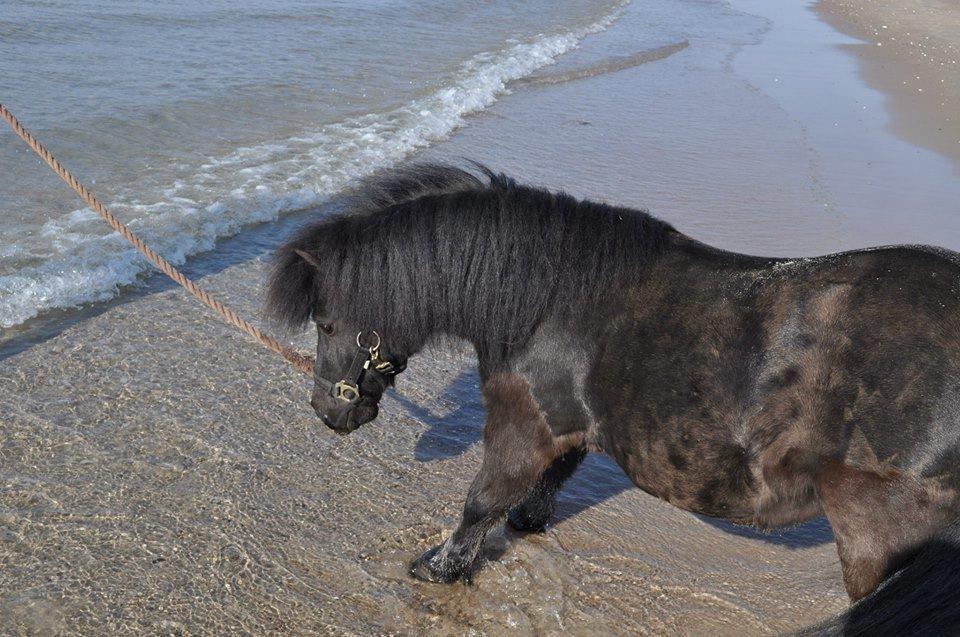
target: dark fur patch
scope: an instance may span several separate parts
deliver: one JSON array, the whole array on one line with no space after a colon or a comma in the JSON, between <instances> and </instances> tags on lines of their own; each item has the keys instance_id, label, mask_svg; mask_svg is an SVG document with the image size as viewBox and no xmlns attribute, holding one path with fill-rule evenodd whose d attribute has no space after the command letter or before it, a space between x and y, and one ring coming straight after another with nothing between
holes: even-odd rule
<instances>
[{"instance_id":1,"label":"dark fur patch","mask_svg":"<svg viewBox=\"0 0 960 637\"><path fill-rule=\"evenodd\" d=\"M749 454L746 449L739 445L723 445L718 453L715 465L719 471L716 476L706 481L698 496L700 510L709 515L722 516L729 514L735 503L739 503L743 497L753 486L754 481L749 464Z\"/></svg>"},{"instance_id":2,"label":"dark fur patch","mask_svg":"<svg viewBox=\"0 0 960 637\"><path fill-rule=\"evenodd\" d=\"M687 458L678 450L675 448L670 448L668 452L668 460L675 469L679 470L683 470L687 468L688 464Z\"/></svg>"},{"instance_id":3,"label":"dark fur patch","mask_svg":"<svg viewBox=\"0 0 960 637\"><path fill-rule=\"evenodd\" d=\"M768 382L772 389L784 389L793 385L796 384L800 377L799 371L796 367L792 366L782 370L770 378Z\"/></svg>"}]
</instances>

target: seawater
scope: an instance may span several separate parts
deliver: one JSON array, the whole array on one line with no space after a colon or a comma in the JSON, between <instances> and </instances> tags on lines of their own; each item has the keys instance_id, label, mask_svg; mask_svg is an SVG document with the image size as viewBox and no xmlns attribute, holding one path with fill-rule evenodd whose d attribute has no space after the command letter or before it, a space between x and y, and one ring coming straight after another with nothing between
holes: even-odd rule
<instances>
[{"instance_id":1,"label":"seawater","mask_svg":"<svg viewBox=\"0 0 960 637\"><path fill-rule=\"evenodd\" d=\"M316 3L291 1L136 2L1 0L0 9L0 95L7 106L130 227L168 259L177 264L243 229L321 203L356 178L399 162L418 149L443 139L508 91L508 84L545 66L615 21L623 10L623 2L495 2L386 0ZM78 200L11 134L2 134L0 144L0 329L16 326L51 309L108 299L150 271L147 262Z\"/></svg>"}]
</instances>

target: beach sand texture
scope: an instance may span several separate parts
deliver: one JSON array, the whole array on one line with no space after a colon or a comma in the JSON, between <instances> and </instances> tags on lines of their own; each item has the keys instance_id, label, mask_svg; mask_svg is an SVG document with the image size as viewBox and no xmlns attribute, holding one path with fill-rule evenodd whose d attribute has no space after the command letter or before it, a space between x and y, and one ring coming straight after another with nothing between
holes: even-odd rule
<instances>
[{"instance_id":1,"label":"beach sand texture","mask_svg":"<svg viewBox=\"0 0 960 637\"><path fill-rule=\"evenodd\" d=\"M944 0L922 2L918 0L902 0L895 2L879 0L824 0L817 5L819 14L835 27L865 41L848 47L862 60L863 75L868 82L889 95L893 116L892 129L919 141L923 145L960 161L960 20L957 3Z\"/></svg>"},{"instance_id":2,"label":"beach sand texture","mask_svg":"<svg viewBox=\"0 0 960 637\"><path fill-rule=\"evenodd\" d=\"M406 576L407 562L444 538L457 521L466 488L480 461L483 410L470 352L463 347L435 348L414 359L382 406L379 420L340 438L321 424L308 405L310 381L215 318L184 292L152 279L144 289L103 304L49 316L4 335L0 359L0 634L579 634L762 635L795 629L842 610L847 604L831 532L822 520L769 535L688 514L635 489L611 461L591 456L561 494L557 519L544 535L491 534L483 550L488 562L472 585L425 585ZM778 28L794 24L749 2L726 4L674 2L659 7L630 5L615 24L527 80L446 140L416 155L414 159L473 157L528 181L620 203L645 207L697 237L724 247L766 254L812 254L873 244L917 240L960 248L956 169L950 155L890 123L879 104L886 98L855 75L862 58L835 46L834 31L801 6L788 18L812 35L807 53L838 62L822 74L856 92L856 100L831 100L810 117L802 99L780 90L822 81L802 61L778 56ZM266 253L307 214L224 242L189 263L203 285L246 316L259 315ZM668 17L688 20L653 40L636 41L636 25ZM310 332L292 340L306 352L314 347ZM838 149L856 149L865 160L854 165ZM756 59L776 61L776 76ZM901 200L913 204L905 220Z\"/></svg>"},{"instance_id":3,"label":"beach sand texture","mask_svg":"<svg viewBox=\"0 0 960 637\"><path fill-rule=\"evenodd\" d=\"M544 536L517 538L495 533L486 546L490 562L473 585L435 586L409 580L406 562L439 541L456 521L469 478L479 465L482 418L476 375L463 352L436 351L415 359L395 395L384 400L380 421L347 437L336 437L319 422L306 404L309 381L192 306L183 291L171 290L118 306L4 362L2 386L4 421L0 578L2 625L11 632L154 633L411 633L419 631L538 634L735 633L759 634L796 625L844 606L828 529L779 536L771 543L695 518L634 489L612 464L596 457L581 470L563 497L556 525ZM264 267L244 265L203 280L244 312L253 312Z\"/></svg>"}]
</instances>

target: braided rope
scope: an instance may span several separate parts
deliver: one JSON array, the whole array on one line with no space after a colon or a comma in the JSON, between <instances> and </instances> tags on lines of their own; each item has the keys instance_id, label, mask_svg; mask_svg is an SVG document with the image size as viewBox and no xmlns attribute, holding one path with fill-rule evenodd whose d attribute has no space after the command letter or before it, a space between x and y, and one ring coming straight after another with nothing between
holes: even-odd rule
<instances>
[{"instance_id":1,"label":"braided rope","mask_svg":"<svg viewBox=\"0 0 960 637\"><path fill-rule=\"evenodd\" d=\"M4 105L0 103L0 115L34 152L94 210L115 230L137 248L152 263L164 273L183 287L203 303L218 313L229 323L250 335L265 347L281 355L301 372L312 375L314 370L314 362L312 358L303 356L289 347L282 344L247 321L190 280L174 266L148 246L117 218L81 183L29 132L20 123L17 119Z\"/></svg>"}]
</instances>

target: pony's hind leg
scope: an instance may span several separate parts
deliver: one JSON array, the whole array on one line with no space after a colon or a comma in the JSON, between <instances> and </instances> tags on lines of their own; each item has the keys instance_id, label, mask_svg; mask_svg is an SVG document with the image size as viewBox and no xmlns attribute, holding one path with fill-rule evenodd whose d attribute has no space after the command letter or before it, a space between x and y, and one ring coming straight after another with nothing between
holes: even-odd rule
<instances>
[{"instance_id":1,"label":"pony's hind leg","mask_svg":"<svg viewBox=\"0 0 960 637\"><path fill-rule=\"evenodd\" d=\"M586 456L586 447L577 447L557 458L544 473L521 503L508 511L508 521L513 528L519 531L531 533L543 531L555 512L556 496L563 484L575 471Z\"/></svg>"},{"instance_id":2,"label":"pony's hind leg","mask_svg":"<svg viewBox=\"0 0 960 637\"><path fill-rule=\"evenodd\" d=\"M487 531L503 517L509 507L519 502L535 485L546 469L560 456L574 446L553 436L529 390L527 383L520 376L506 375L489 380L483 388L488 413L484 433L484 456L480 470L470 487L459 526L445 543L429 550L412 563L409 573L418 579L435 582L451 582L469 575Z\"/></svg>"},{"instance_id":3,"label":"pony's hind leg","mask_svg":"<svg viewBox=\"0 0 960 637\"><path fill-rule=\"evenodd\" d=\"M895 469L864 470L852 467L834 459L824 459L815 476L816 489L828 519L834 530L846 589L851 599L855 602L872 592L882 582L911 558L916 549L945 523L953 498L934 484L930 484Z\"/></svg>"}]
</instances>

